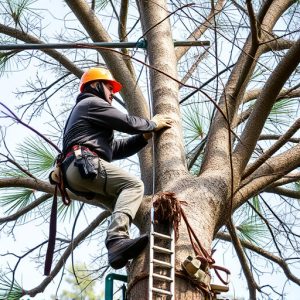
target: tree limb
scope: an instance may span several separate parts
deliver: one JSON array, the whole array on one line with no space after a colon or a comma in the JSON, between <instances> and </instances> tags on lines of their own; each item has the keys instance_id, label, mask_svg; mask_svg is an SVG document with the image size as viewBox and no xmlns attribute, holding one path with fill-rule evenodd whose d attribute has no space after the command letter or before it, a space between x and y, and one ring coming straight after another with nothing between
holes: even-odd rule
<instances>
[{"instance_id":1,"label":"tree limb","mask_svg":"<svg viewBox=\"0 0 300 300\"><path fill-rule=\"evenodd\" d=\"M54 49L43 49L45 50L40 50L51 57L65 67L66 69L79 78L83 75L83 71L79 68L71 61L67 58L60 52L59 52ZM0 33L4 34L22 41L26 43L43 44L43 42L39 39L23 31L0 24Z\"/></svg>"},{"instance_id":2,"label":"tree limb","mask_svg":"<svg viewBox=\"0 0 300 300\"><path fill-rule=\"evenodd\" d=\"M249 242L244 240L240 240L241 243L243 247L248 249L256 253L273 262L277 264L281 267L285 274L288 279L292 281L298 285L300 285L300 278L299 278L293 274L289 268L289 267L285 260L281 258L276 256L269 252ZM216 238L224 241L231 242L232 242L232 239L230 235L222 232L218 232L215 237Z\"/></svg>"},{"instance_id":3,"label":"tree limb","mask_svg":"<svg viewBox=\"0 0 300 300\"><path fill-rule=\"evenodd\" d=\"M205 31L211 27L212 21L215 16L221 12L224 5L225 0L218 0L215 6L212 6L211 10L204 23L197 27L190 35L187 39L189 41L194 41L199 39L205 32ZM177 61L179 61L186 52L191 48L189 47L180 47L175 50Z\"/></svg>"},{"instance_id":4,"label":"tree limb","mask_svg":"<svg viewBox=\"0 0 300 300\"><path fill-rule=\"evenodd\" d=\"M260 135L260 136L258 140L276 140L280 139L282 135L275 135L267 134L264 134ZM290 138L289 137L288 142L293 143L298 143L300 142L300 138Z\"/></svg>"},{"instance_id":5,"label":"tree limb","mask_svg":"<svg viewBox=\"0 0 300 300\"><path fill-rule=\"evenodd\" d=\"M246 0L246 3L249 17L251 30L252 42L253 45L257 45L259 42L259 31L257 22L255 14L253 8L251 0Z\"/></svg>"},{"instance_id":6,"label":"tree limb","mask_svg":"<svg viewBox=\"0 0 300 300\"><path fill-rule=\"evenodd\" d=\"M252 273L248 265L246 257L243 250L241 242L237 235L235 228L231 220L230 220L227 225L231 238L234 247L242 267L245 278L246 278L249 291L249 297L251 300L255 300L256 298L256 292L259 288L253 277Z\"/></svg>"},{"instance_id":7,"label":"tree limb","mask_svg":"<svg viewBox=\"0 0 300 300\"><path fill-rule=\"evenodd\" d=\"M11 221L15 221L19 218L35 208L53 196L50 194L45 194L40 197L36 199L36 200L25 207L20 209L15 213L6 217L0 218L0 225Z\"/></svg>"},{"instance_id":8,"label":"tree limb","mask_svg":"<svg viewBox=\"0 0 300 300\"><path fill-rule=\"evenodd\" d=\"M54 195L54 186L53 186L46 182L38 179L26 178L0 178L0 188L17 187L22 187L31 189L43 192ZM107 209L112 208L112 201L102 198L95 198L91 200L89 200L83 197L80 197L76 195L69 191L68 192L68 193L71 199L83 202L88 204Z\"/></svg>"},{"instance_id":9,"label":"tree limb","mask_svg":"<svg viewBox=\"0 0 300 300\"><path fill-rule=\"evenodd\" d=\"M290 138L297 132L300 127L300 118L294 122L294 123L274 144L268 149L253 163L247 167L246 168L244 173L242 177L243 179L250 175L251 174L260 166L265 162L276 152L285 144L288 142L289 138Z\"/></svg>"},{"instance_id":10,"label":"tree limb","mask_svg":"<svg viewBox=\"0 0 300 300\"><path fill-rule=\"evenodd\" d=\"M36 296L39 293L43 292L45 289L56 275L58 274L61 269L65 264L68 258L77 246L90 234L109 216L109 212L105 211L104 211L97 216L84 230L79 233L76 237L69 245L51 272L50 275L45 278L40 285L30 290L24 290L23 293L24 295L28 295L32 297Z\"/></svg>"},{"instance_id":11,"label":"tree limb","mask_svg":"<svg viewBox=\"0 0 300 300\"><path fill-rule=\"evenodd\" d=\"M241 182L240 186L236 191L234 197L234 204L235 208L239 206L244 203L248 199L256 195L272 185L275 182L292 171L296 168L300 166L300 144L297 145L286 151L276 156L271 158L266 162L262 165L254 172L244 180Z\"/></svg>"},{"instance_id":12,"label":"tree limb","mask_svg":"<svg viewBox=\"0 0 300 300\"><path fill-rule=\"evenodd\" d=\"M279 187L276 187L272 188L268 188L264 191L268 193L273 193L290 198L294 198L295 199L300 200L300 191L298 190L293 190L285 188Z\"/></svg>"},{"instance_id":13,"label":"tree limb","mask_svg":"<svg viewBox=\"0 0 300 300\"><path fill-rule=\"evenodd\" d=\"M300 38L295 45L291 48L277 66L266 83L259 97L254 106L253 110L242 134L241 139L238 143L235 150L234 156L237 162L239 172L243 172L250 158L263 127L266 119L270 112L272 107L275 102L280 91L287 80L298 65L300 61Z\"/></svg>"}]
</instances>

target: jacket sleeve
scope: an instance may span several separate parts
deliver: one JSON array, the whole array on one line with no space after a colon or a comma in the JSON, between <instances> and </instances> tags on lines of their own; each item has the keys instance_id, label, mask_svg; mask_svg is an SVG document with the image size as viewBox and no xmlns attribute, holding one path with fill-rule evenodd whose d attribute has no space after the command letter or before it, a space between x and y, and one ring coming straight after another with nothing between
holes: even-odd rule
<instances>
[{"instance_id":1,"label":"jacket sleeve","mask_svg":"<svg viewBox=\"0 0 300 300\"><path fill-rule=\"evenodd\" d=\"M156 125L153 121L142 118L136 116L132 116L123 113L102 99L98 98L97 100L92 100L89 107L89 120L96 125L104 126L110 129L115 130L129 134L136 134L154 131Z\"/></svg>"},{"instance_id":2,"label":"jacket sleeve","mask_svg":"<svg viewBox=\"0 0 300 300\"><path fill-rule=\"evenodd\" d=\"M113 141L113 155L112 159L114 160L123 159L135 154L141 150L142 148L146 146L148 142L144 138L142 134L138 134L140 135L135 135L128 138L121 139L117 139Z\"/></svg>"}]
</instances>

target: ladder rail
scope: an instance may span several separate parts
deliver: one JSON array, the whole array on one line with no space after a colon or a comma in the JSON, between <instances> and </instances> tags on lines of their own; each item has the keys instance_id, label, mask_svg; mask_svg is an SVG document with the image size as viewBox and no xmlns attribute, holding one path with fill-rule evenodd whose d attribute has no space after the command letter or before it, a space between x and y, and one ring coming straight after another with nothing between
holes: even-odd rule
<instances>
[{"instance_id":1,"label":"ladder rail","mask_svg":"<svg viewBox=\"0 0 300 300\"><path fill-rule=\"evenodd\" d=\"M149 279L148 296L148 300L156 299L153 294L160 294L167 295L170 300L175 300L175 236L174 230L172 226L169 227L169 235L155 231L154 224L154 209L152 206L151 211L150 238L150 248L149 259L150 263L149 268ZM170 262L166 262L159 259L154 258L154 252L160 253L168 256ZM161 282L165 282L167 287L166 289L162 289L154 286L154 280L158 280ZM154 267L164 269L162 270L167 270L168 275L167 276L154 273ZM155 245L155 240L163 240L168 242L168 248Z\"/></svg>"},{"instance_id":2,"label":"ladder rail","mask_svg":"<svg viewBox=\"0 0 300 300\"><path fill-rule=\"evenodd\" d=\"M154 234L153 236L154 228L154 209L152 206L151 211L151 215L150 234L150 250L149 259L150 263L149 270L149 279L148 296L148 300L153 300L153 279L154 263L153 265L154 253L153 249L154 243Z\"/></svg>"},{"instance_id":3,"label":"ladder rail","mask_svg":"<svg viewBox=\"0 0 300 300\"><path fill-rule=\"evenodd\" d=\"M171 257L171 266L172 264L171 276L170 276L172 280L170 284L170 291L172 295L171 298L172 300L175 299L175 264L175 234L174 229L170 224L171 238L172 238L171 243L171 252L172 250Z\"/></svg>"}]
</instances>

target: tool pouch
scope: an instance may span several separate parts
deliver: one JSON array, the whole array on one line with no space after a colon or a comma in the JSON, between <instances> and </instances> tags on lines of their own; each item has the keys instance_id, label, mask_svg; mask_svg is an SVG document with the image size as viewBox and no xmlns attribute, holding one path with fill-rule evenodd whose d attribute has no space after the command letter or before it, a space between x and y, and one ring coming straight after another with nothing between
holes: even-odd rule
<instances>
[{"instance_id":1,"label":"tool pouch","mask_svg":"<svg viewBox=\"0 0 300 300\"><path fill-rule=\"evenodd\" d=\"M93 161L96 156L89 152L90 151L83 150L80 146L78 149L74 151L75 156L75 160L74 165L77 167L82 178L87 179L93 179L97 177L98 173L98 165L95 165Z\"/></svg>"}]
</instances>

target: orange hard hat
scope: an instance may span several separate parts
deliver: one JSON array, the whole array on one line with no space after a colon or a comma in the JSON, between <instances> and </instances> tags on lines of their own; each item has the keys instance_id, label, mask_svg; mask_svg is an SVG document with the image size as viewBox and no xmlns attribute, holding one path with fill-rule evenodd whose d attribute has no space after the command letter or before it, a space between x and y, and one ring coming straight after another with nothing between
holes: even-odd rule
<instances>
[{"instance_id":1,"label":"orange hard hat","mask_svg":"<svg viewBox=\"0 0 300 300\"><path fill-rule=\"evenodd\" d=\"M122 84L115 80L112 76L108 69L100 67L93 67L84 72L84 73L81 78L81 80L79 86L80 92L82 92L85 84L94 81L99 80L103 81L108 82L113 85L113 93L115 93L119 92L122 88Z\"/></svg>"}]
</instances>

